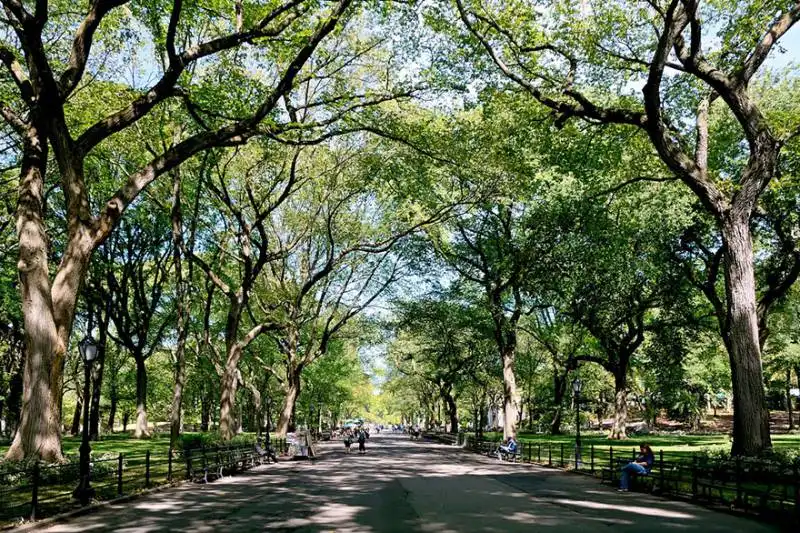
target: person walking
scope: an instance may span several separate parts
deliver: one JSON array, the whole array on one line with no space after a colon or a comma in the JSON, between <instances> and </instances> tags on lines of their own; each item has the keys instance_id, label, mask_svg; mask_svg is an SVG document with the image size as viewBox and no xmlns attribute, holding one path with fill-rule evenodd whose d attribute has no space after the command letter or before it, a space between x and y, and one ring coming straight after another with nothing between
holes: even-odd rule
<instances>
[{"instance_id":1,"label":"person walking","mask_svg":"<svg viewBox=\"0 0 800 533\"><path fill-rule=\"evenodd\" d=\"M359 446L359 454L366 454L366 447L365 442L366 444L367 435L366 431L362 428L360 428L357 435L357 438Z\"/></svg>"},{"instance_id":2,"label":"person walking","mask_svg":"<svg viewBox=\"0 0 800 533\"><path fill-rule=\"evenodd\" d=\"M346 452L346 454L349 454L351 450L352 438L352 434L350 430L348 429L347 428L344 432L344 436L343 441L345 446Z\"/></svg>"}]
</instances>

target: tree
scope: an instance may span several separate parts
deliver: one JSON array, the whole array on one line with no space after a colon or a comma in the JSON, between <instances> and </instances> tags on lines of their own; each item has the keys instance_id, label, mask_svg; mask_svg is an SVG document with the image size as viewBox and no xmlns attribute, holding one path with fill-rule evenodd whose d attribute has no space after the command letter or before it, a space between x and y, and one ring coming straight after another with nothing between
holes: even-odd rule
<instances>
[{"instance_id":1,"label":"tree","mask_svg":"<svg viewBox=\"0 0 800 533\"><path fill-rule=\"evenodd\" d=\"M119 91L128 101L114 100L117 111L100 110L76 120L71 104L80 85L90 83L98 67L92 60L92 52L118 40L126 24L118 8L130 2L123 0L94 0L81 10L63 9L59 2L38 1L32 9L17 0L3 1L6 14L2 24L11 38L0 50L6 73L7 100L2 105L3 117L21 144L18 219L20 287L28 356L24 371L24 387L30 400L24 403L20 428L7 454L7 459L40 458L50 461L60 459L61 376L78 295L93 251L107 238L127 208L151 182L201 151L217 146L241 144L259 133L277 135L291 126L274 119L262 129L262 121L275 112L277 104L295 88L295 82L321 42L339 26L351 4L350 0L314 8L299 0L268 6L246 4L254 23L240 31L228 31L231 25L227 16L199 15L195 7L173 0L168 18L162 17L162 4L135 3L133 12L148 31L163 67L156 84L144 90ZM86 164L108 138L133 127L158 108L181 100L198 124L194 130L145 162L132 162L130 172L118 191L93 212L87 184ZM203 107L201 86L192 86L191 77L204 75L191 69L199 62L218 59L246 43L252 43L273 60L264 62L277 71L274 85L265 89L259 103L248 102L250 111L228 120ZM51 152L65 204L66 245L58 267L51 278L44 184ZM76 28L71 47L48 48L45 43L63 28ZM207 28L215 28L217 33L203 40ZM210 75L213 80L214 68L201 70ZM181 40L187 45L183 51L177 47Z\"/></svg>"},{"instance_id":2,"label":"tree","mask_svg":"<svg viewBox=\"0 0 800 533\"><path fill-rule=\"evenodd\" d=\"M735 406L733 454L755 455L771 448L767 410L764 401L750 221L763 191L774 179L783 147L800 133L796 124L782 132L774 128L750 89L750 83L780 39L800 18L800 3L775 3L771 9L738 9L733 12L721 5L690 0L651 2L648 9L622 4L598 4L591 15L586 9L579 18L574 10L555 11L541 17L527 10L515 22L508 18L514 7L494 9L477 2L456 1L458 14L474 42L481 46L502 74L555 114L558 125L574 117L594 123L626 124L646 134L666 167L694 193L721 233L724 248L722 265L727 295L725 314L727 321L723 337L730 355ZM722 175L708 165L708 110L711 105L722 106L736 118L750 153L733 174ZM609 95L603 86L624 79L630 87L632 78L644 82L642 99L630 94ZM703 20L715 20L717 50L712 50L702 38L710 32ZM606 20L621 20L621 25L604 24ZM539 24L539 19L550 18L549 24ZM732 179L736 186L727 188L726 181ZM692 118L695 129L686 128ZM671 104L671 115L664 109Z\"/></svg>"},{"instance_id":3,"label":"tree","mask_svg":"<svg viewBox=\"0 0 800 533\"><path fill-rule=\"evenodd\" d=\"M435 386L449 420L450 433L459 432L458 400L469 381L474 380L481 365L481 346L491 330L489 316L468 300L459 299L459 293L434 294L412 301L394 302L395 316L393 327L397 333L391 352L393 367L404 374L419 376Z\"/></svg>"},{"instance_id":4,"label":"tree","mask_svg":"<svg viewBox=\"0 0 800 533\"><path fill-rule=\"evenodd\" d=\"M166 305L164 294L169 278L171 249L168 234L162 230L164 221L155 216L151 221L137 220L132 215L129 220L124 221L106 243L111 264L106 271L106 290L102 294L103 301L109 302L107 309L116 331L111 335L115 342L126 349L135 362L136 374L136 403L137 417L134 435L137 439L149 437L147 414L148 376L146 363L160 345L167 329L173 324L171 305Z\"/></svg>"}]
</instances>

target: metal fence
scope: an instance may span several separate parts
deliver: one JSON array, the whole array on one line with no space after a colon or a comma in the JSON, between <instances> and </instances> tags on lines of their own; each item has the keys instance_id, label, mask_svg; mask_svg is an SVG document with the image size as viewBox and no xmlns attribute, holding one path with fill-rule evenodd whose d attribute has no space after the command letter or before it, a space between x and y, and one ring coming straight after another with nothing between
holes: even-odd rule
<instances>
[{"instance_id":1,"label":"metal fence","mask_svg":"<svg viewBox=\"0 0 800 533\"><path fill-rule=\"evenodd\" d=\"M138 493L151 488L173 484L188 480L207 482L217 477L246 469L257 463L261 458L251 443L247 445L205 447L151 452L93 456L90 465L90 479L95 501L105 501ZM47 464L38 462L21 467L7 464L0 467L0 526L22 521L42 518L80 508L80 504L73 494L79 483L79 463L75 461L64 464ZM289 449L285 439L273 439L270 444L277 453L284 453Z\"/></svg>"},{"instance_id":2,"label":"metal fence","mask_svg":"<svg viewBox=\"0 0 800 533\"><path fill-rule=\"evenodd\" d=\"M800 524L800 460L796 459L791 463L742 458L725 460L689 452L665 452L659 449L655 454L655 462L649 475L634 477L634 489L692 501L711 506L718 506L728 510L757 514L767 519L792 524ZM536 442L520 442L518 454L512 458L520 462L566 469L599 477L606 482L617 484L621 467L638 456L638 448L586 445L579 449L572 443L542 441ZM462 433L458 436L443 437L445 442L461 445L480 453L491 455L498 445L497 441L477 441L473 436Z\"/></svg>"}]
</instances>

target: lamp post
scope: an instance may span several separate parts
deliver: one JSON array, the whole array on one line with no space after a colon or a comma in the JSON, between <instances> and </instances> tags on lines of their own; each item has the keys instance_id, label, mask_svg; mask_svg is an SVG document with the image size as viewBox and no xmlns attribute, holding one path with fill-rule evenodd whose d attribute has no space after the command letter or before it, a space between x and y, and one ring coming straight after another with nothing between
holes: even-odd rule
<instances>
[{"instance_id":1,"label":"lamp post","mask_svg":"<svg viewBox=\"0 0 800 533\"><path fill-rule=\"evenodd\" d=\"M81 505L87 505L90 501L94 494L94 490L90 485L90 449L88 425L89 411L90 372L92 364L98 353L98 347L94 339L89 335L82 340L79 344L79 351L84 363L84 385L83 408L83 419L82 442L80 448L80 479L78 487L74 491L73 496L80 500Z\"/></svg>"},{"instance_id":2,"label":"lamp post","mask_svg":"<svg viewBox=\"0 0 800 533\"><path fill-rule=\"evenodd\" d=\"M576 378L573 382L573 390L575 395L576 413L576 429L575 452L575 465L576 469L580 466L581 460L581 447L580 424L580 395L582 388L582 382L580 378Z\"/></svg>"}]
</instances>

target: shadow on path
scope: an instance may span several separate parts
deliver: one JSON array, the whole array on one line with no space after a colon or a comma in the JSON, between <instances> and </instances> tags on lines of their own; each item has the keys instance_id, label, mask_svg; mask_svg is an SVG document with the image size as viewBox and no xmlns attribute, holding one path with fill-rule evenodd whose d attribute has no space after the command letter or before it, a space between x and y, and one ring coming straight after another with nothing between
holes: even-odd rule
<instances>
[{"instance_id":1,"label":"shadow on path","mask_svg":"<svg viewBox=\"0 0 800 533\"><path fill-rule=\"evenodd\" d=\"M243 475L204 485L188 484L126 503L111 506L45 529L52 532L100 532L141 533L159 531L203 532L207 531L378 532L558 531L587 533L604 529L649 532L672 531L702 531L706 533L734 531L768 532L775 529L748 519L718 513L699 507L640 494L618 494L595 479L529 465L510 465L437 444L412 442L402 435L379 435L370 440L367 455L346 454L340 442L321 444L319 458L313 462L287 462L259 467Z\"/></svg>"}]
</instances>

